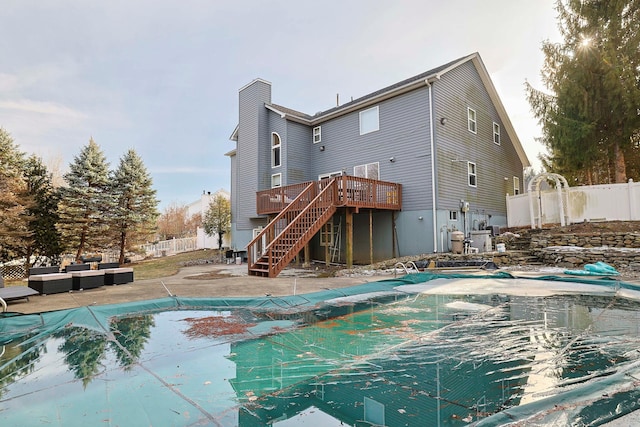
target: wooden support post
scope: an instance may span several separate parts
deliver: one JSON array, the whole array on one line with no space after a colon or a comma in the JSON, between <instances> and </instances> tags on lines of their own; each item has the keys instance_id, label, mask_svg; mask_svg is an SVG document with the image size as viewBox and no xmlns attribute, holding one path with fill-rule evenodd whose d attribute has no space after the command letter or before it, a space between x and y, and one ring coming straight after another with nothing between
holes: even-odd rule
<instances>
[{"instance_id":1,"label":"wooden support post","mask_svg":"<svg viewBox=\"0 0 640 427\"><path fill-rule=\"evenodd\" d=\"M373 264L373 214L372 216L373 211L371 208L369 211L369 239L370 249L369 253L370 257L370 264Z\"/></svg>"},{"instance_id":2,"label":"wooden support post","mask_svg":"<svg viewBox=\"0 0 640 427\"><path fill-rule=\"evenodd\" d=\"M308 242L304 247L304 260L303 267L306 268L310 267L310 245Z\"/></svg>"},{"instance_id":3,"label":"wooden support post","mask_svg":"<svg viewBox=\"0 0 640 427\"><path fill-rule=\"evenodd\" d=\"M346 208L346 265L348 269L353 267L353 210L350 208Z\"/></svg>"},{"instance_id":4,"label":"wooden support post","mask_svg":"<svg viewBox=\"0 0 640 427\"><path fill-rule=\"evenodd\" d=\"M330 248L328 242L325 241L324 250L325 248L325 263L327 267L330 266ZM324 238L325 236L321 237Z\"/></svg>"}]
</instances>

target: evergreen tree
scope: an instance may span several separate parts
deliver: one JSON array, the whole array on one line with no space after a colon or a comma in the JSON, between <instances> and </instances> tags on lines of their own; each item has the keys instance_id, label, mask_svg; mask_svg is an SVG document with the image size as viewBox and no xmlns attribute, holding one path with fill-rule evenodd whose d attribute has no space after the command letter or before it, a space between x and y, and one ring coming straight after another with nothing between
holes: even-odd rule
<instances>
[{"instance_id":1,"label":"evergreen tree","mask_svg":"<svg viewBox=\"0 0 640 427\"><path fill-rule=\"evenodd\" d=\"M59 227L63 238L69 247L76 251L75 260L80 263L82 255L87 251L93 251L109 246L109 226L115 206L110 186L108 164L104 155L99 146L91 138L89 142L74 159L70 166L70 171L63 176L68 186L61 188L61 201L59 205L60 222Z\"/></svg>"},{"instance_id":2,"label":"evergreen tree","mask_svg":"<svg viewBox=\"0 0 640 427\"><path fill-rule=\"evenodd\" d=\"M31 235L28 228L29 218L27 209L32 205L27 192L27 186L22 173L22 168L24 161L24 155L15 144L10 134L0 127L0 262L11 260L24 253L25 249L31 242Z\"/></svg>"},{"instance_id":3,"label":"evergreen tree","mask_svg":"<svg viewBox=\"0 0 640 427\"><path fill-rule=\"evenodd\" d=\"M155 232L157 219L159 215L157 209L158 201L156 197L156 192L152 187L152 180L146 169L143 162L134 150L130 150L120 159L119 168L112 173L113 193L117 201L117 206L114 212L114 218L112 230L117 237L119 253L119 262L124 264L125 253L132 250L136 246L148 240Z\"/></svg>"},{"instance_id":4,"label":"evergreen tree","mask_svg":"<svg viewBox=\"0 0 640 427\"><path fill-rule=\"evenodd\" d=\"M204 229L207 234L211 236L217 234L218 238L218 249L221 251L224 234L228 233L230 229L231 219L231 209L230 202L227 198L220 194L216 194L210 203L203 222Z\"/></svg>"},{"instance_id":5,"label":"evergreen tree","mask_svg":"<svg viewBox=\"0 0 640 427\"><path fill-rule=\"evenodd\" d=\"M26 160L24 167L24 174L29 192L34 202L28 210L30 217L29 228L33 237L31 245L27 246L25 255L27 262L27 269L32 265L30 261L32 256L40 256L48 258L53 263L59 263L59 258L64 249L60 233L56 226L60 218L58 213L59 193L53 186L52 177L40 158L33 155Z\"/></svg>"},{"instance_id":6,"label":"evergreen tree","mask_svg":"<svg viewBox=\"0 0 640 427\"><path fill-rule=\"evenodd\" d=\"M634 142L634 135L640 128L640 117L637 113L640 101L640 0L610 0L606 1L560 0L555 4L559 13L560 29L565 42L559 44L543 43L545 62L542 72L543 82L552 93L546 94L527 85L529 102L543 129L543 143L548 147L548 155L541 159L549 171L563 174L571 181L589 184L613 182L625 182L630 172L638 170L633 166L627 172L627 166L635 165L640 154L640 149Z\"/></svg>"}]
</instances>

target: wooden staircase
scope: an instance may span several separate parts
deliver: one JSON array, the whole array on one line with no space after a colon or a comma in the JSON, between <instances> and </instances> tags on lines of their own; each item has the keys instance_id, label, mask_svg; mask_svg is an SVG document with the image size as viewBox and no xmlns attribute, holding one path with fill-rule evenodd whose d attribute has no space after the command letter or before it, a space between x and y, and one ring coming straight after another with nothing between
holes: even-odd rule
<instances>
[{"instance_id":1,"label":"wooden staircase","mask_svg":"<svg viewBox=\"0 0 640 427\"><path fill-rule=\"evenodd\" d=\"M312 182L253 239L247 246L248 268L249 275L265 277L276 277L295 257L313 237L327 221L331 219L337 208L339 202L337 182L335 178L329 181Z\"/></svg>"}]
</instances>

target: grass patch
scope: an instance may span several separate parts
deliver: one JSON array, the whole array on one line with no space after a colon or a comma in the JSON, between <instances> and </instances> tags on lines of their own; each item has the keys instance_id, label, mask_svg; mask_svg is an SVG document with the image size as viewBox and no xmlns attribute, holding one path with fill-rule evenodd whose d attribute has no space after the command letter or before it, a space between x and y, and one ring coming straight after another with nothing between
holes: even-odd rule
<instances>
[{"instance_id":1,"label":"grass patch","mask_svg":"<svg viewBox=\"0 0 640 427\"><path fill-rule=\"evenodd\" d=\"M187 265L195 265L199 263L216 262L220 259L218 250L208 249L181 253L179 254L145 260L130 264L125 266L133 268L135 280L154 279L171 276L177 274L179 269Z\"/></svg>"}]
</instances>

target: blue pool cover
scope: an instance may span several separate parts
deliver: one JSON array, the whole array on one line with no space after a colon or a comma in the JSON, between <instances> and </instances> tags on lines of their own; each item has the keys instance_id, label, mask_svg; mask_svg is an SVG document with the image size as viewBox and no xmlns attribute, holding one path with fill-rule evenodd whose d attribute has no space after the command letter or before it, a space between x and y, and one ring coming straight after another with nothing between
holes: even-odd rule
<instances>
[{"instance_id":1,"label":"blue pool cover","mask_svg":"<svg viewBox=\"0 0 640 427\"><path fill-rule=\"evenodd\" d=\"M504 273L478 275L422 273L343 289L287 297L210 299L174 297L135 303L88 307L29 315L7 314L0 318L0 426L176 426L209 425L217 426L382 425L386 426L602 425L637 410L640 399L640 292L634 285L613 279L552 277L520 278Z\"/></svg>"}]
</instances>

